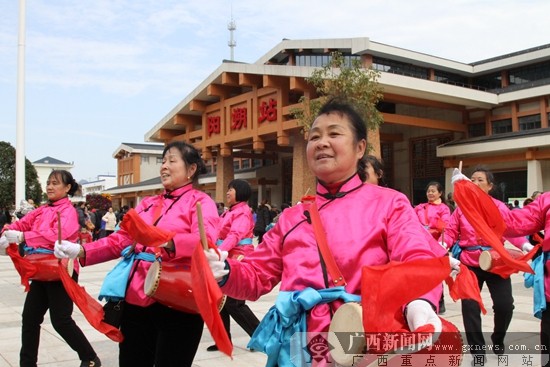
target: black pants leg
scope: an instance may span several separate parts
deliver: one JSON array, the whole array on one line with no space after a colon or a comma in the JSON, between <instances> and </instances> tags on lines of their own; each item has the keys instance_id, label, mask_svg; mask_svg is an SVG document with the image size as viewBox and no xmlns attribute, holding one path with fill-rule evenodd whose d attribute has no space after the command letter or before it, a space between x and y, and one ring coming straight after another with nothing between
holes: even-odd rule
<instances>
[{"instance_id":1,"label":"black pants leg","mask_svg":"<svg viewBox=\"0 0 550 367\"><path fill-rule=\"evenodd\" d=\"M227 302L229 301L230 297L226 297L226 300L224 306L220 312L220 315L225 329L227 333L230 340L231 340L230 323L230 315L229 311L227 307Z\"/></svg>"},{"instance_id":2,"label":"black pants leg","mask_svg":"<svg viewBox=\"0 0 550 367\"><path fill-rule=\"evenodd\" d=\"M47 299L47 291L44 282L39 282L33 281L27 294L24 305L22 315L22 330L21 341L22 345L20 351L20 367L37 367L38 352L40 337L41 325L44 319L44 316L48 308Z\"/></svg>"},{"instance_id":3,"label":"black pants leg","mask_svg":"<svg viewBox=\"0 0 550 367\"><path fill-rule=\"evenodd\" d=\"M72 318L73 307L73 303L60 281L45 282L37 281L32 281L30 290L26 300L23 312L22 333L22 346L20 354L20 366L36 366L41 324L43 321L45 312L49 309L52 325L56 331L67 343L71 348L77 352L80 360L92 360L96 357L96 353L82 331L76 324Z\"/></svg>"},{"instance_id":4,"label":"black pants leg","mask_svg":"<svg viewBox=\"0 0 550 367\"><path fill-rule=\"evenodd\" d=\"M486 283L489 290L493 302L494 320L494 328L491 338L494 345L503 345L505 336L513 316L514 304L512 293L511 279L509 278L505 279L493 273L489 273L486 278Z\"/></svg>"},{"instance_id":5,"label":"black pants leg","mask_svg":"<svg viewBox=\"0 0 550 367\"><path fill-rule=\"evenodd\" d=\"M250 337L253 334L260 322L256 316L246 304L244 300L239 300L227 297L226 303L224 309L228 309L227 310L229 314L243 329Z\"/></svg>"},{"instance_id":6,"label":"black pants leg","mask_svg":"<svg viewBox=\"0 0 550 367\"><path fill-rule=\"evenodd\" d=\"M498 275L484 271L476 267L469 267L477 276L480 291L486 282L493 302L494 318L494 326L493 333L491 337L494 344L503 344L505 335L513 315L514 303L510 279L504 279ZM462 300L462 307L463 321L466 333L467 341L472 347L472 354L485 354L484 348L485 342L482 331L481 312L479 305L474 300Z\"/></svg>"},{"instance_id":7,"label":"black pants leg","mask_svg":"<svg viewBox=\"0 0 550 367\"><path fill-rule=\"evenodd\" d=\"M540 333L541 355L541 365L544 367L550 367L550 310L548 309L542 313L542 317L540 325Z\"/></svg>"},{"instance_id":8,"label":"black pants leg","mask_svg":"<svg viewBox=\"0 0 550 367\"><path fill-rule=\"evenodd\" d=\"M126 304L122 319L121 330L124 336L124 341L119 344L119 367L191 367L202 335L204 323L200 315L184 313L156 303L147 307L142 307Z\"/></svg>"}]
</instances>

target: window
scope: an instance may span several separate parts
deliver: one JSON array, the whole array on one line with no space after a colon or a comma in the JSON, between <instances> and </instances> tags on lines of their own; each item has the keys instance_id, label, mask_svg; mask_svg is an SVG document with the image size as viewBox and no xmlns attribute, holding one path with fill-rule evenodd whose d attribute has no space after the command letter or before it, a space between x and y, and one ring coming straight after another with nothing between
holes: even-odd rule
<instances>
[{"instance_id":1,"label":"window","mask_svg":"<svg viewBox=\"0 0 550 367\"><path fill-rule=\"evenodd\" d=\"M315 54L311 55L296 55L296 66L324 67L325 65L329 64L332 58L331 55L321 54ZM347 67L351 67L353 60L360 60L360 56L347 54L343 54L344 63Z\"/></svg>"},{"instance_id":2,"label":"window","mask_svg":"<svg viewBox=\"0 0 550 367\"><path fill-rule=\"evenodd\" d=\"M158 164L162 164L162 159L164 158L160 157L156 157L156 163Z\"/></svg>"},{"instance_id":3,"label":"window","mask_svg":"<svg viewBox=\"0 0 550 367\"><path fill-rule=\"evenodd\" d=\"M446 134L435 136L418 138L410 140L411 158L411 175L413 190L413 195L412 204L416 205L421 202L425 201L426 196L425 191L426 184L431 181L437 181L441 183L445 181L445 169L443 163L443 158L437 157L436 147L440 145L448 142L452 140L452 134Z\"/></svg>"},{"instance_id":4,"label":"window","mask_svg":"<svg viewBox=\"0 0 550 367\"><path fill-rule=\"evenodd\" d=\"M500 72L496 72L498 73L494 73L474 78L473 84L487 89L497 89L502 87L501 76Z\"/></svg>"},{"instance_id":5,"label":"window","mask_svg":"<svg viewBox=\"0 0 550 367\"><path fill-rule=\"evenodd\" d=\"M484 136L486 135L485 128L486 127L484 122L480 123L468 124L468 135L470 138L475 137Z\"/></svg>"},{"instance_id":6,"label":"window","mask_svg":"<svg viewBox=\"0 0 550 367\"><path fill-rule=\"evenodd\" d=\"M502 120L492 121L492 134L500 134L505 133L512 132L512 120L510 119L506 119Z\"/></svg>"},{"instance_id":7,"label":"window","mask_svg":"<svg viewBox=\"0 0 550 367\"><path fill-rule=\"evenodd\" d=\"M141 155L141 163L144 164L149 164L149 156L145 155Z\"/></svg>"},{"instance_id":8,"label":"window","mask_svg":"<svg viewBox=\"0 0 550 367\"><path fill-rule=\"evenodd\" d=\"M533 82L538 80L550 78L550 61L546 61L541 63L530 65L515 69L510 70L509 77L510 85L516 85Z\"/></svg>"},{"instance_id":9,"label":"window","mask_svg":"<svg viewBox=\"0 0 550 367\"><path fill-rule=\"evenodd\" d=\"M534 129L537 129L541 127L541 119L540 115L529 115L531 116L526 116L518 118L519 124L519 130L522 131Z\"/></svg>"},{"instance_id":10,"label":"window","mask_svg":"<svg viewBox=\"0 0 550 367\"><path fill-rule=\"evenodd\" d=\"M434 74L435 81L443 83L446 83L456 85L466 85L469 83L468 82L467 78L459 75L442 71L438 70L434 70Z\"/></svg>"},{"instance_id":11,"label":"window","mask_svg":"<svg viewBox=\"0 0 550 367\"><path fill-rule=\"evenodd\" d=\"M428 69L424 68L414 65L377 57L374 57L372 67L375 70L397 74L419 78L424 79L428 79Z\"/></svg>"},{"instance_id":12,"label":"window","mask_svg":"<svg viewBox=\"0 0 550 367\"><path fill-rule=\"evenodd\" d=\"M252 160L248 159L243 159L241 163L242 164L241 168L244 169L250 168L250 161Z\"/></svg>"}]
</instances>

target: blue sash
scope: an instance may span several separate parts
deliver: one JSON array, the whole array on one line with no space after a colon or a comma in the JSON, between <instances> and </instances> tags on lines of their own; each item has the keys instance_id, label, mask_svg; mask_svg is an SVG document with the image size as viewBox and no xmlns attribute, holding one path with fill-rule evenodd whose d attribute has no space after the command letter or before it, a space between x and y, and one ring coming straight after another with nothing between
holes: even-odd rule
<instances>
[{"instance_id":1,"label":"blue sash","mask_svg":"<svg viewBox=\"0 0 550 367\"><path fill-rule=\"evenodd\" d=\"M133 246L128 246L121 251L122 260L105 276L98 298L99 300L116 301L124 300L131 269L134 261L139 259L151 262L155 261L155 255L150 253L141 252L137 254L133 251L130 251Z\"/></svg>"},{"instance_id":2,"label":"blue sash","mask_svg":"<svg viewBox=\"0 0 550 367\"><path fill-rule=\"evenodd\" d=\"M26 255L39 254L52 254L55 252L52 250L42 248L38 248L30 247L26 245L24 245L24 250Z\"/></svg>"},{"instance_id":3,"label":"blue sash","mask_svg":"<svg viewBox=\"0 0 550 367\"><path fill-rule=\"evenodd\" d=\"M533 259L530 265L534 272L534 274L524 273L524 286L527 288L533 287L533 300L534 316L540 319L542 318L542 313L546 310L547 306L545 294L544 275L544 266L549 257L549 252L544 252L543 254Z\"/></svg>"},{"instance_id":4,"label":"blue sash","mask_svg":"<svg viewBox=\"0 0 550 367\"><path fill-rule=\"evenodd\" d=\"M266 367L272 367L276 366L280 367L295 366L291 361L290 348L290 339L296 333L300 332L304 333L302 342L304 347L306 346L305 333L307 331L306 320L306 311L310 310L317 304L328 303L341 298L345 302L360 302L360 296L347 293L343 286L326 289L316 290L312 288L307 288L301 291L280 291L274 306L270 309L253 334L247 347L251 349L263 351L268 357Z\"/></svg>"},{"instance_id":5,"label":"blue sash","mask_svg":"<svg viewBox=\"0 0 550 367\"><path fill-rule=\"evenodd\" d=\"M236 244L240 246L247 245L252 245L253 243L253 239L251 238L245 238L241 240ZM223 241L222 239L218 239L216 242L216 245L219 246L223 243Z\"/></svg>"}]
</instances>

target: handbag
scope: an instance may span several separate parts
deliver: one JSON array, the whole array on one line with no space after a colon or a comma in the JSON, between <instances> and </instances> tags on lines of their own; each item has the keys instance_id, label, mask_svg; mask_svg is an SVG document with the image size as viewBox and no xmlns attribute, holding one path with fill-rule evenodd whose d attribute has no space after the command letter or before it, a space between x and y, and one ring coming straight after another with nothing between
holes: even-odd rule
<instances>
[{"instance_id":1,"label":"handbag","mask_svg":"<svg viewBox=\"0 0 550 367\"><path fill-rule=\"evenodd\" d=\"M104 315L103 321L115 327L119 328L121 324L122 317L125 304L125 300L120 300L118 301L109 301L103 305Z\"/></svg>"}]
</instances>

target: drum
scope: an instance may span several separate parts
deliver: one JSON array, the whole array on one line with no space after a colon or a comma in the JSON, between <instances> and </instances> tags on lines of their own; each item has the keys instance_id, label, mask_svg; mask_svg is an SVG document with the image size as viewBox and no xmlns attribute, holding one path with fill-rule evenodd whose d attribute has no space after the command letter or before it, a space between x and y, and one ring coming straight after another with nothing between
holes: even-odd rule
<instances>
[{"instance_id":1,"label":"drum","mask_svg":"<svg viewBox=\"0 0 550 367\"><path fill-rule=\"evenodd\" d=\"M148 271L144 285L144 291L147 296L151 297L160 303L169 307L188 313L199 313L194 297L192 289L192 278L189 266L171 262L164 262L154 261ZM220 312L225 303L226 296L224 296L217 307Z\"/></svg>"},{"instance_id":2,"label":"drum","mask_svg":"<svg viewBox=\"0 0 550 367\"><path fill-rule=\"evenodd\" d=\"M52 254L47 254L37 253L35 254L27 255L23 258L30 263L36 268L36 273L29 279L43 281L60 281L58 262L59 264L60 260L70 277L73 275L74 267L74 259L58 259Z\"/></svg>"},{"instance_id":3,"label":"drum","mask_svg":"<svg viewBox=\"0 0 550 367\"><path fill-rule=\"evenodd\" d=\"M479 259L479 265L482 270L489 271L494 267L503 265L505 264L500 254L499 254L493 249L489 249L491 250L486 250L481 252ZM512 258L517 259L524 255L522 251L518 249L514 248L504 248L509 253Z\"/></svg>"},{"instance_id":4,"label":"drum","mask_svg":"<svg viewBox=\"0 0 550 367\"><path fill-rule=\"evenodd\" d=\"M343 304L334 314L329 329L327 340L332 349L330 351L332 359L340 365L345 366L380 366L380 355L386 355L387 366L400 367L404 365L414 366L419 365L425 366L428 356L433 366L443 366L452 365L452 360L458 366L462 360L463 350L463 342L460 332L452 323L440 318L443 327L438 339L432 346L428 346L420 339L416 342L408 343L399 350L399 346L403 346L402 342L407 336L414 338L414 333L377 333L373 335L365 335L363 328L362 306L358 303L352 302ZM367 350L372 347L379 348L387 352L368 354ZM402 356L410 354L407 360L409 364L404 364ZM387 346L393 346L389 351Z\"/></svg>"}]
</instances>

